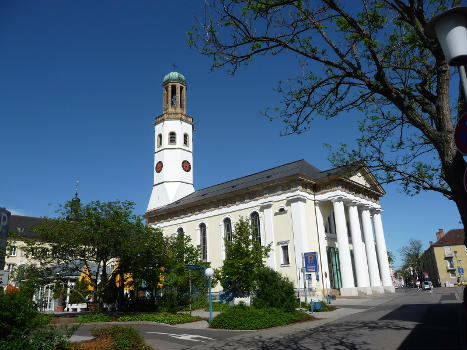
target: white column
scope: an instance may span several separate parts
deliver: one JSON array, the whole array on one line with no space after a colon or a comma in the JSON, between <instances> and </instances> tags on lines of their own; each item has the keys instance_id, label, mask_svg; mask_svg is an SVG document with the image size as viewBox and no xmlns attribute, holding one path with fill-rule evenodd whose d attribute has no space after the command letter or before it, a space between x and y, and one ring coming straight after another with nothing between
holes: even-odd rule
<instances>
[{"instance_id":1,"label":"white column","mask_svg":"<svg viewBox=\"0 0 467 350\"><path fill-rule=\"evenodd\" d=\"M381 210L377 210L374 214L373 218L374 222L375 231L376 247L379 263L380 273L382 281L383 287L386 292L395 293L395 289L392 283L391 275L388 261L386 244L384 234L381 217Z\"/></svg>"},{"instance_id":2,"label":"white column","mask_svg":"<svg viewBox=\"0 0 467 350\"><path fill-rule=\"evenodd\" d=\"M320 254L321 271L322 271L323 284L325 291L325 296L327 293L327 289L330 289L329 269L327 256L326 245L325 229L324 222L320 206L316 203L316 211L317 227L319 240Z\"/></svg>"},{"instance_id":3,"label":"white column","mask_svg":"<svg viewBox=\"0 0 467 350\"><path fill-rule=\"evenodd\" d=\"M372 289L373 293L384 293L379 274L378 263L376 255L375 246L373 238L373 233L369 208L364 207L361 212L366 252L367 258L371 289Z\"/></svg>"},{"instance_id":4,"label":"white column","mask_svg":"<svg viewBox=\"0 0 467 350\"><path fill-rule=\"evenodd\" d=\"M361 234L358 211L356 203L351 203L348 207L353 250L357 282L357 287L358 291L368 295L372 294L370 284L369 275L366 262L365 263L366 257L364 253L363 246L361 238Z\"/></svg>"},{"instance_id":5,"label":"white column","mask_svg":"<svg viewBox=\"0 0 467 350\"><path fill-rule=\"evenodd\" d=\"M332 199L336 224L336 231L341 275L342 287L340 290L342 296L357 296L358 292L355 287L352 268L346 221L345 216L344 205L342 198Z\"/></svg>"},{"instance_id":6,"label":"white column","mask_svg":"<svg viewBox=\"0 0 467 350\"><path fill-rule=\"evenodd\" d=\"M268 257L267 265L274 270L276 270L275 257L275 245L274 234L273 221L272 204L268 203L260 207L260 209L263 213L264 220L265 236L265 245L271 244L271 250Z\"/></svg>"},{"instance_id":7,"label":"white column","mask_svg":"<svg viewBox=\"0 0 467 350\"><path fill-rule=\"evenodd\" d=\"M295 256L295 260L297 272L297 286L300 279L302 264L302 259L303 253L308 251L309 247L308 241L308 237L306 223L306 212L305 207L306 203L306 199L302 197L297 197L290 200L289 201L291 208L292 225L294 241ZM299 288L304 286L298 286Z\"/></svg>"}]
</instances>

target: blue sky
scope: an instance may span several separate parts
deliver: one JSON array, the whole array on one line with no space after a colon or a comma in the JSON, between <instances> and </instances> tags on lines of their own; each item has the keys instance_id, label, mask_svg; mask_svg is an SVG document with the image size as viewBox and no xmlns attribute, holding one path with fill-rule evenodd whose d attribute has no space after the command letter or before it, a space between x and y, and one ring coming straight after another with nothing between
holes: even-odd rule
<instances>
[{"instance_id":1,"label":"blue sky","mask_svg":"<svg viewBox=\"0 0 467 350\"><path fill-rule=\"evenodd\" d=\"M211 59L188 47L186 33L194 22L194 16L202 15L201 2L184 0L168 1L4 1L0 2L0 100L2 165L0 171L0 205L20 215L53 216L57 206L72 197L76 179L80 181L80 198L85 202L92 200L133 200L136 204L136 212L143 215L151 192L153 179L153 118L161 113L161 84L163 76L171 70L173 63L188 78L187 111L195 119L194 146L194 182L198 189L303 158L320 169L331 168L323 143L352 142L357 134L356 122L362 115L349 113L328 121L317 119L311 131L301 135L280 137L281 121L271 122L260 114L266 107L278 105L280 97L274 90L278 82L296 74L299 68L292 55L260 58L232 77L223 71L210 72ZM383 221L388 249L396 253L411 238L419 239L427 246L439 228L449 229L461 227L459 215L454 204L437 194L424 193L411 198L399 191L397 185L385 185L387 195L382 199Z\"/></svg>"}]
</instances>

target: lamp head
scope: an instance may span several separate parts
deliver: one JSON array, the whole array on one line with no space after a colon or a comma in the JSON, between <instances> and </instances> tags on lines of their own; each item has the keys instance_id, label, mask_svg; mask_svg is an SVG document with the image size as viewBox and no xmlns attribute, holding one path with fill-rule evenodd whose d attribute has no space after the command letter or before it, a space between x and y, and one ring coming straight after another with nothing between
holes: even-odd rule
<instances>
[{"instance_id":1,"label":"lamp head","mask_svg":"<svg viewBox=\"0 0 467 350\"><path fill-rule=\"evenodd\" d=\"M456 66L465 65L467 61L467 7L459 6L450 9L436 16L425 26L425 30L428 37L433 38L437 38L441 46L446 59L451 66Z\"/></svg>"},{"instance_id":2,"label":"lamp head","mask_svg":"<svg viewBox=\"0 0 467 350\"><path fill-rule=\"evenodd\" d=\"M210 268L207 268L205 271L205 276L209 278L211 278L214 274L214 269Z\"/></svg>"}]
</instances>

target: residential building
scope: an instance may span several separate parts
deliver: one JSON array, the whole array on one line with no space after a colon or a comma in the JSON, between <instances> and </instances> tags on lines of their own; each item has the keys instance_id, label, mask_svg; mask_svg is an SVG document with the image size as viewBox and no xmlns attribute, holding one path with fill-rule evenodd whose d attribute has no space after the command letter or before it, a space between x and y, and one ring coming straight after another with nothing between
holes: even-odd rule
<instances>
[{"instance_id":1,"label":"residential building","mask_svg":"<svg viewBox=\"0 0 467 350\"><path fill-rule=\"evenodd\" d=\"M443 229L439 229L436 235L437 242L430 241L430 247L422 254L422 263L425 274L428 274L427 279L431 280L436 286L453 286L459 283L466 281L465 272L467 257L467 249L464 243L465 233L463 229L454 229L450 230L445 234Z\"/></svg>"}]
</instances>

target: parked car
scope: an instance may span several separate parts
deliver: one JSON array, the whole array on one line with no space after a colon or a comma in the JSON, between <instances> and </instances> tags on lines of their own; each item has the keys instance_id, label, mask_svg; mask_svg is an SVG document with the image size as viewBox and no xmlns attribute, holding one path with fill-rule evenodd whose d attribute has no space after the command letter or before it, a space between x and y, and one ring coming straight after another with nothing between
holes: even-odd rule
<instances>
[{"instance_id":1,"label":"parked car","mask_svg":"<svg viewBox=\"0 0 467 350\"><path fill-rule=\"evenodd\" d=\"M422 285L422 289L425 290L432 290L433 288L432 282L430 281L423 281Z\"/></svg>"}]
</instances>

